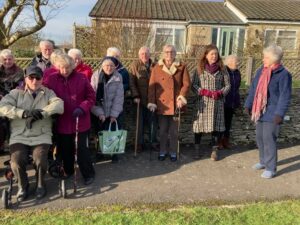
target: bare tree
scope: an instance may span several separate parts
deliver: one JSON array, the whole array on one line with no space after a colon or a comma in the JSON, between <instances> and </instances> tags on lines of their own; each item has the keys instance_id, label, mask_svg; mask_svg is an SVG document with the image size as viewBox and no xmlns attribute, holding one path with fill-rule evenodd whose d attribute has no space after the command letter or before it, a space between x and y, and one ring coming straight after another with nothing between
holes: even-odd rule
<instances>
[{"instance_id":1,"label":"bare tree","mask_svg":"<svg viewBox=\"0 0 300 225\"><path fill-rule=\"evenodd\" d=\"M46 21L55 16L57 12L65 6L67 0L5 0L0 2L0 49L7 48L21 38L28 36L40 30L46 25Z\"/></svg>"}]
</instances>

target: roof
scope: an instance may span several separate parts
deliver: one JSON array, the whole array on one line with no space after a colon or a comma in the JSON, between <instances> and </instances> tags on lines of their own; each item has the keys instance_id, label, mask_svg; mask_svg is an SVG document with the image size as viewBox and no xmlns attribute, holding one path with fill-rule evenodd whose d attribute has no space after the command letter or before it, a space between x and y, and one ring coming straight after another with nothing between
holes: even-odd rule
<instances>
[{"instance_id":1,"label":"roof","mask_svg":"<svg viewBox=\"0 0 300 225\"><path fill-rule=\"evenodd\" d=\"M265 20L288 21L300 21L300 1L294 0L226 0L236 7L239 11L245 15L248 20Z\"/></svg>"},{"instance_id":2,"label":"roof","mask_svg":"<svg viewBox=\"0 0 300 225\"><path fill-rule=\"evenodd\" d=\"M98 0L89 15L90 17L111 18L134 19L159 20L193 21L195 21L206 23L236 24L243 24L243 22L229 9L225 7L223 2L208 2L188 0L182 1L184 0Z\"/></svg>"}]
</instances>

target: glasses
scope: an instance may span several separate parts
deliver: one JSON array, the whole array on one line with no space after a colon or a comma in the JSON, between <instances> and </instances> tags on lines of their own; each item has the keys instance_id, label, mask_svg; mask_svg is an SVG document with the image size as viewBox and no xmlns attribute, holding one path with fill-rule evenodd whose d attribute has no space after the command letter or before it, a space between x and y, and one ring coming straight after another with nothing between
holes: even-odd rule
<instances>
[{"instance_id":1,"label":"glasses","mask_svg":"<svg viewBox=\"0 0 300 225\"><path fill-rule=\"evenodd\" d=\"M38 81L42 80L41 79L41 77L38 77L28 76L28 78L31 82L32 81L35 79Z\"/></svg>"}]
</instances>

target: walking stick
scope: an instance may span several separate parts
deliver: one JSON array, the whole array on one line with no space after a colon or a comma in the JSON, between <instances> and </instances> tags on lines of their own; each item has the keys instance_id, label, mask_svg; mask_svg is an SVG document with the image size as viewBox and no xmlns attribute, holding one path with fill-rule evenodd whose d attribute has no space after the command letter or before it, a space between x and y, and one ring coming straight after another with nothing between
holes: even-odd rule
<instances>
[{"instance_id":1,"label":"walking stick","mask_svg":"<svg viewBox=\"0 0 300 225\"><path fill-rule=\"evenodd\" d=\"M136 129L135 140L135 144L134 157L138 156L137 155L138 138L139 124L140 108L140 102L138 102L137 105L137 109L136 124Z\"/></svg>"},{"instance_id":2,"label":"walking stick","mask_svg":"<svg viewBox=\"0 0 300 225\"><path fill-rule=\"evenodd\" d=\"M150 160L149 158L150 162L152 158L152 153L153 145L152 147L153 143L153 131L154 127L153 122L154 124L154 112L151 112L151 118L150 133L150 145L151 143L150 150Z\"/></svg>"},{"instance_id":3,"label":"walking stick","mask_svg":"<svg viewBox=\"0 0 300 225\"><path fill-rule=\"evenodd\" d=\"M76 117L76 127L75 140L75 144L74 161L74 184L73 182L74 186L74 193L78 192L77 191L77 173L78 165L77 161L78 145L78 139L79 127L78 129L79 123L79 117Z\"/></svg>"},{"instance_id":4,"label":"walking stick","mask_svg":"<svg viewBox=\"0 0 300 225\"><path fill-rule=\"evenodd\" d=\"M177 157L179 161L180 158L180 135L179 131L180 133L181 118L181 110L179 107L178 114L178 133L177 148Z\"/></svg>"}]
</instances>

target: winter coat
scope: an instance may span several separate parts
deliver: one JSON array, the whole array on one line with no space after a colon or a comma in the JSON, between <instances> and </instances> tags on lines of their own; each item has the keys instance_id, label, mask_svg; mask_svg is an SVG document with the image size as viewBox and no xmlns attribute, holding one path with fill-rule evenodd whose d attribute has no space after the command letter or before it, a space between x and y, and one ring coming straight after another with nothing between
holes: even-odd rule
<instances>
[{"instance_id":1,"label":"winter coat","mask_svg":"<svg viewBox=\"0 0 300 225\"><path fill-rule=\"evenodd\" d=\"M151 72L153 68L155 65L150 58L149 63L149 67L147 68L145 64L140 60L133 61L129 68L130 80L129 85L130 83L131 96L134 98L140 98L141 102L143 106L147 107L148 101L148 89Z\"/></svg>"},{"instance_id":2,"label":"winter coat","mask_svg":"<svg viewBox=\"0 0 300 225\"><path fill-rule=\"evenodd\" d=\"M51 64L50 59L45 59L42 55L41 53L39 54L35 57L32 60L30 64L30 65L35 66L37 66L41 68L43 72L46 68L50 68L51 66Z\"/></svg>"},{"instance_id":3,"label":"winter coat","mask_svg":"<svg viewBox=\"0 0 300 225\"><path fill-rule=\"evenodd\" d=\"M227 66L226 68L230 79L231 88L228 94L226 95L225 100L225 107L228 108L232 108L234 109L239 107L240 105L240 97L239 90L241 82L241 75L239 70L238 69L234 70L230 70Z\"/></svg>"},{"instance_id":4,"label":"winter coat","mask_svg":"<svg viewBox=\"0 0 300 225\"><path fill-rule=\"evenodd\" d=\"M103 115L107 118L108 117L113 117L117 118L123 110L124 97L124 93L122 79L121 75L116 71L114 73L107 83L106 82L104 78L104 74L102 73L94 73L91 79L92 85L92 86L97 94L98 86L100 83L104 83L104 96L103 100L97 99L96 100L96 105L92 107L91 111L95 116L100 117L98 116Z\"/></svg>"},{"instance_id":5,"label":"winter coat","mask_svg":"<svg viewBox=\"0 0 300 225\"><path fill-rule=\"evenodd\" d=\"M224 119L224 98L230 90L230 85L229 76L226 70L222 71L218 71L214 74L211 74L205 70L202 74L198 74L198 71L195 71L192 82L192 90L197 96L197 102L193 125L193 133L209 133L214 131L221 132L225 130ZM224 94L220 99L216 100L206 96L199 96L199 90L206 89L213 91L221 90Z\"/></svg>"},{"instance_id":6,"label":"winter coat","mask_svg":"<svg viewBox=\"0 0 300 225\"><path fill-rule=\"evenodd\" d=\"M15 64L10 68L6 72L4 66L0 66L0 95L4 96L5 95L9 93L10 91L18 86L22 86L24 78L24 73L22 69Z\"/></svg>"},{"instance_id":7,"label":"winter coat","mask_svg":"<svg viewBox=\"0 0 300 225\"><path fill-rule=\"evenodd\" d=\"M95 105L95 93L88 80L83 74L73 71L67 78L63 77L60 73L52 74L45 82L44 80L44 85L53 90L59 98L60 97L64 102L64 114L58 117L57 124L57 132L61 134L71 134L75 133L76 124L75 123L75 119L72 115L74 110L79 107L84 111L84 115L79 117L79 132L84 132L90 129L91 124L90 121L90 110L93 105Z\"/></svg>"},{"instance_id":8,"label":"winter coat","mask_svg":"<svg viewBox=\"0 0 300 225\"><path fill-rule=\"evenodd\" d=\"M288 108L291 99L292 85L292 77L290 73L281 65L280 67L272 72L270 80L268 87L268 96L266 110L260 117L259 121L268 122L273 122L275 114L283 118ZM251 84L247 98L244 106L251 110L256 90L258 82L262 72L263 67L261 67L256 73L255 77Z\"/></svg>"},{"instance_id":9,"label":"winter coat","mask_svg":"<svg viewBox=\"0 0 300 225\"><path fill-rule=\"evenodd\" d=\"M75 68L75 72L76 71L83 74L88 78L88 79L90 83L91 79L93 73L92 69L89 65L82 63L81 63Z\"/></svg>"},{"instance_id":10,"label":"winter coat","mask_svg":"<svg viewBox=\"0 0 300 225\"><path fill-rule=\"evenodd\" d=\"M187 104L186 96L188 92L190 85L190 79L188 71L186 65L179 62L175 61L169 69L164 64L163 60L159 60L158 64L154 67L152 71L149 83L148 96L148 107L152 106L156 108L157 114L162 115L174 115L176 108L176 103L177 99L181 99L184 104Z\"/></svg>"},{"instance_id":11,"label":"winter coat","mask_svg":"<svg viewBox=\"0 0 300 225\"><path fill-rule=\"evenodd\" d=\"M17 143L33 146L43 144L52 144L52 120L51 115L58 114L62 114L64 110L63 102L60 98L56 97L55 93L51 90L47 88L42 86L38 92L36 97L34 98L28 89L15 89L5 96L0 102L0 116L4 116L10 118L10 129L11 133L9 143L11 145ZM42 115L45 117L41 120L33 122L31 129L26 128L26 119L23 119L22 117L24 110L32 110L35 109L43 109Z\"/></svg>"}]
</instances>

